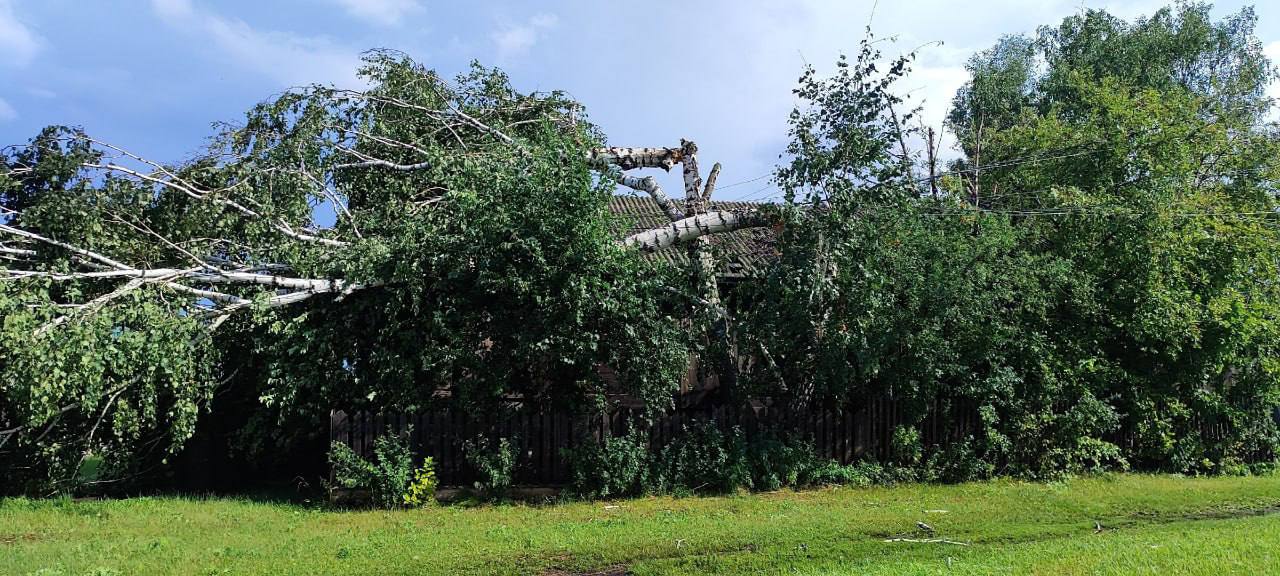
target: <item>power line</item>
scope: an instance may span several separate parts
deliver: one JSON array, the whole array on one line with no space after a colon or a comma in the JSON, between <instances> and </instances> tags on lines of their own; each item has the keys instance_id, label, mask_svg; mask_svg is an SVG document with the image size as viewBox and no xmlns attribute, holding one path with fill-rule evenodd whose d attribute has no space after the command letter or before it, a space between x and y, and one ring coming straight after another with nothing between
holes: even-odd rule
<instances>
[{"instance_id":1,"label":"power line","mask_svg":"<svg viewBox=\"0 0 1280 576\"><path fill-rule=\"evenodd\" d=\"M764 178L772 176L772 172L767 172L756 177L740 181L725 185L717 185L716 190L718 191L758 181Z\"/></svg>"},{"instance_id":2,"label":"power line","mask_svg":"<svg viewBox=\"0 0 1280 576\"><path fill-rule=\"evenodd\" d=\"M1074 208L1070 207L1035 210L999 210L967 207L969 208L945 211L924 211L920 214L935 216L971 216L976 213L996 215L1031 216L1073 216L1077 215L1090 216L1163 216L1192 218L1199 217L1280 217L1280 212L1274 211L1230 212L1205 211L1197 212L1171 212L1165 213L1147 210L1131 210L1120 207L1084 207Z\"/></svg>"},{"instance_id":3,"label":"power line","mask_svg":"<svg viewBox=\"0 0 1280 576\"><path fill-rule=\"evenodd\" d=\"M914 182L921 183L937 179L943 176L960 174L973 173L986 169L992 169L1008 167L1014 167L1048 161L1069 158L1090 154L1100 150L1096 148L1068 154L1049 156L1024 156L992 164L982 165L964 169L940 172L935 175L918 178Z\"/></svg>"},{"instance_id":4,"label":"power line","mask_svg":"<svg viewBox=\"0 0 1280 576\"><path fill-rule=\"evenodd\" d=\"M777 188L771 183L766 185L743 197L740 201L746 202L751 201L756 198L760 196L762 193L766 193Z\"/></svg>"}]
</instances>

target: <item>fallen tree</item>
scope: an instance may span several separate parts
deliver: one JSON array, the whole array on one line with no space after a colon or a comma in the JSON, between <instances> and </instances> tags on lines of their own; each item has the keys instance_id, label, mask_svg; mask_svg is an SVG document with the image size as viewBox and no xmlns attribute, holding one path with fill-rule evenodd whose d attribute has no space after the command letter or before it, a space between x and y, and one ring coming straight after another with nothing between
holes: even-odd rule
<instances>
[{"instance_id":1,"label":"fallen tree","mask_svg":"<svg viewBox=\"0 0 1280 576\"><path fill-rule=\"evenodd\" d=\"M288 93L254 107L241 125L223 125L206 152L180 165L163 164L70 128L49 128L26 145L6 148L0 168L0 309L6 320L0 347L0 463L28 485L73 486L85 462L108 458L102 477L129 477L146 461L180 446L220 384L263 357L268 374L254 383L265 403L283 410L322 410L335 403L359 401L412 407L442 387L478 406L509 393L585 400L603 391L595 366L611 365L625 387L661 408L683 372L689 344L674 311L706 298L670 290L661 266L637 255L697 243L700 237L768 223L763 213L706 210L715 175L702 187L692 142L671 148L609 148L596 128L580 118L580 106L560 94L521 94L511 89L502 73L480 67L450 83L398 54L372 52L363 71L372 87L358 92L317 86ZM624 223L606 208L618 183L649 195L671 216L671 225L623 236ZM680 164L688 185L683 209L637 169L670 169ZM251 343L255 361L224 356L227 338Z\"/></svg>"},{"instance_id":2,"label":"fallen tree","mask_svg":"<svg viewBox=\"0 0 1280 576\"><path fill-rule=\"evenodd\" d=\"M148 223L127 221L118 211L106 214L119 226L149 236L157 245L168 247L185 258L186 267L149 267L140 263L125 263L111 256L16 226L0 224L0 231L13 239L3 247L7 267L0 270L0 281L43 280L56 282L117 279L125 284L105 298L83 303L63 303L69 314L86 307L97 307L150 283L195 298L193 306L219 320L253 302L250 298L212 289L219 284L264 286L274 291L262 303L272 308L300 302L319 294L343 296L368 287L382 285L380 281L355 282L337 278L295 277L292 266L282 261L248 265L217 253L197 255L179 245L183 240L166 237L146 227ZM74 132L64 136L38 139L33 146L63 145L73 149L89 145L85 154L96 159L80 161L77 170L88 173L97 172L131 181L143 190L161 188L178 192L198 202L208 202L278 234L280 238L340 251L362 237L356 224L352 221L352 240L327 237L314 222L292 225L284 219L272 219L226 196L231 186L219 190L205 189L164 166ZM692 242L709 235L769 225L776 220L758 210L705 211L683 215L651 177L640 178L620 172L612 176L622 185L648 194L671 216L672 224L634 233L617 241L622 246L651 253ZM588 162L602 170L646 168L670 169L672 164L692 161L694 154L682 154L680 148L602 148L593 150ZM341 215L351 219L345 192L321 183L333 180L334 174L299 172L300 176L322 187L320 191ZM335 170L358 169L407 171L426 168L427 163L402 164L360 153L361 162L337 164ZM69 252L73 269L61 272L42 270L43 251ZM104 147L151 167L148 173L97 159ZM20 184L36 169L20 159L3 176ZM22 211L4 207L9 222L21 222ZM214 244L233 244L233 238L204 239ZM378 142L410 147L405 143L383 139ZM77 178L95 178L82 172ZM516 144L505 135L501 141Z\"/></svg>"}]
</instances>

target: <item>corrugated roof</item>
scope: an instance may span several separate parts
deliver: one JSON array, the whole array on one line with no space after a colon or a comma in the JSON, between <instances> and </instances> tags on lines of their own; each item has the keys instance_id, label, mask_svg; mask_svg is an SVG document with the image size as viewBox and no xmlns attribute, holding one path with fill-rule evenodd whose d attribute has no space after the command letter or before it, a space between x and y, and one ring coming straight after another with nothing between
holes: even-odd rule
<instances>
[{"instance_id":1,"label":"corrugated roof","mask_svg":"<svg viewBox=\"0 0 1280 576\"><path fill-rule=\"evenodd\" d=\"M717 252L717 259L721 268L720 275L726 277L739 277L759 269L775 256L776 235L771 228L749 228L726 233L710 235L712 245ZM652 198L646 195L615 195L610 204L611 212L632 220L629 234L660 227L670 223L669 218ZM683 246L677 246L649 254L648 258L658 258L681 265L688 263L688 250ZM750 202L712 201L708 210L740 210L756 208L759 204ZM683 201L673 200L676 206L683 210Z\"/></svg>"}]
</instances>

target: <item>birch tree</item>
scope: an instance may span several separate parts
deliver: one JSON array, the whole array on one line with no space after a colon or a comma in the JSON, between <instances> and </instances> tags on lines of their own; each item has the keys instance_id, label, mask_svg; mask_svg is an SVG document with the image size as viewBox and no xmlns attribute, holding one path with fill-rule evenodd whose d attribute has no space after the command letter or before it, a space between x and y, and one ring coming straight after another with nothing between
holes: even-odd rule
<instances>
[{"instance_id":1,"label":"birch tree","mask_svg":"<svg viewBox=\"0 0 1280 576\"><path fill-rule=\"evenodd\" d=\"M623 388L661 410L685 369L688 340L679 322L689 297L670 280L682 274L641 258L641 253L688 246L707 235L766 223L758 213L706 211L696 189L682 214L642 169L683 167L688 181L699 181L692 142L665 148L610 148L576 102L559 93L520 94L499 71L478 67L451 82L394 52L373 52L361 72L370 88L357 91L318 86L289 92L252 108L242 123L222 125L206 151L182 165L164 164L72 128L49 128L24 146L5 148L0 174L0 464L17 479L8 489L72 486L87 458L106 457L113 477L126 477L181 446L216 388L247 362L222 356L217 338L239 338L266 368L258 395L280 410L325 411L334 405L423 406L441 393L481 407L513 394L572 403L599 402L605 390L598 367L609 366ZM619 182L651 196L672 215L671 225L623 237L626 223L608 212L608 202Z\"/></svg>"}]
</instances>

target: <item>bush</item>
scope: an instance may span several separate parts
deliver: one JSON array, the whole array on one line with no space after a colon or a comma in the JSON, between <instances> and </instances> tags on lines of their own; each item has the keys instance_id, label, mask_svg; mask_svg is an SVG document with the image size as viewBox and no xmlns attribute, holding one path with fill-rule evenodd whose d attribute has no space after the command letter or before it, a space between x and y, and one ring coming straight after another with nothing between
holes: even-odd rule
<instances>
[{"instance_id":1,"label":"bush","mask_svg":"<svg viewBox=\"0 0 1280 576\"><path fill-rule=\"evenodd\" d=\"M737 426L725 433L711 421L701 420L685 427L682 434L658 452L650 449L647 434L634 428L625 436L607 438L601 442L582 446L567 453L572 469L572 493L578 497L605 498L651 494L725 493L740 489L763 490L821 485L867 485L892 481L895 477L878 464L865 462L847 466L817 455L811 443L767 432L749 440Z\"/></svg>"},{"instance_id":2,"label":"bush","mask_svg":"<svg viewBox=\"0 0 1280 576\"><path fill-rule=\"evenodd\" d=\"M760 490L775 490L783 487L800 485L811 474L816 458L811 446L800 443L788 443L774 435L768 435L752 443L750 454L752 469L752 488Z\"/></svg>"},{"instance_id":3,"label":"bush","mask_svg":"<svg viewBox=\"0 0 1280 576\"><path fill-rule=\"evenodd\" d=\"M818 463L811 469L804 485L831 485L858 486L862 487L880 484L890 484L896 481L891 471L878 463L871 461L861 461L855 464L843 465L829 459Z\"/></svg>"},{"instance_id":4,"label":"bush","mask_svg":"<svg viewBox=\"0 0 1280 576\"><path fill-rule=\"evenodd\" d=\"M925 479L932 481L957 482L966 482L986 479L992 477L995 471L994 465L977 454L973 446L974 442L971 436L962 441L954 442L942 449L931 454L925 465Z\"/></svg>"},{"instance_id":5,"label":"bush","mask_svg":"<svg viewBox=\"0 0 1280 576\"><path fill-rule=\"evenodd\" d=\"M681 435L661 450L653 465L653 479L658 492L706 492L725 493L741 487L750 487L751 476L740 429L735 427L727 437L712 421L700 420L689 426L685 426Z\"/></svg>"},{"instance_id":6,"label":"bush","mask_svg":"<svg viewBox=\"0 0 1280 576\"><path fill-rule=\"evenodd\" d=\"M650 457L647 434L633 428L624 436L607 438L602 442L588 444L577 449L563 451L571 469L571 490L575 495L586 498L597 499L636 495L654 491L650 479Z\"/></svg>"},{"instance_id":7,"label":"bush","mask_svg":"<svg viewBox=\"0 0 1280 576\"><path fill-rule=\"evenodd\" d=\"M337 442L332 443L329 456L336 485L349 489L368 489L375 505L385 508L399 507L403 504L414 476L413 457L407 441L407 433L403 435L385 434L374 441L374 461L370 462L357 454L347 445Z\"/></svg>"},{"instance_id":8,"label":"bush","mask_svg":"<svg viewBox=\"0 0 1280 576\"><path fill-rule=\"evenodd\" d=\"M435 501L435 492L438 485L438 479L435 473L433 458L427 456L419 468L415 470L413 478L403 498L404 504L411 507L418 507L430 504Z\"/></svg>"},{"instance_id":9,"label":"bush","mask_svg":"<svg viewBox=\"0 0 1280 576\"><path fill-rule=\"evenodd\" d=\"M750 488L758 490L774 490L786 487L796 487L842 485L863 486L890 482L891 477L880 464L872 462L860 462L855 464L843 465L833 459L820 457L810 442L800 439L781 437L773 433L766 433L748 443L747 451L751 464L752 474Z\"/></svg>"},{"instance_id":10,"label":"bush","mask_svg":"<svg viewBox=\"0 0 1280 576\"><path fill-rule=\"evenodd\" d=\"M463 444L466 461L478 474L479 478L474 484L475 489L483 497L494 500L504 499L509 496L514 477L515 455L510 441L506 438L501 438L495 443L481 435Z\"/></svg>"},{"instance_id":11,"label":"bush","mask_svg":"<svg viewBox=\"0 0 1280 576\"><path fill-rule=\"evenodd\" d=\"M915 427L898 425L894 430L890 442L890 463L899 467L910 468L920 464L923 456L923 447L920 432Z\"/></svg>"}]
</instances>

